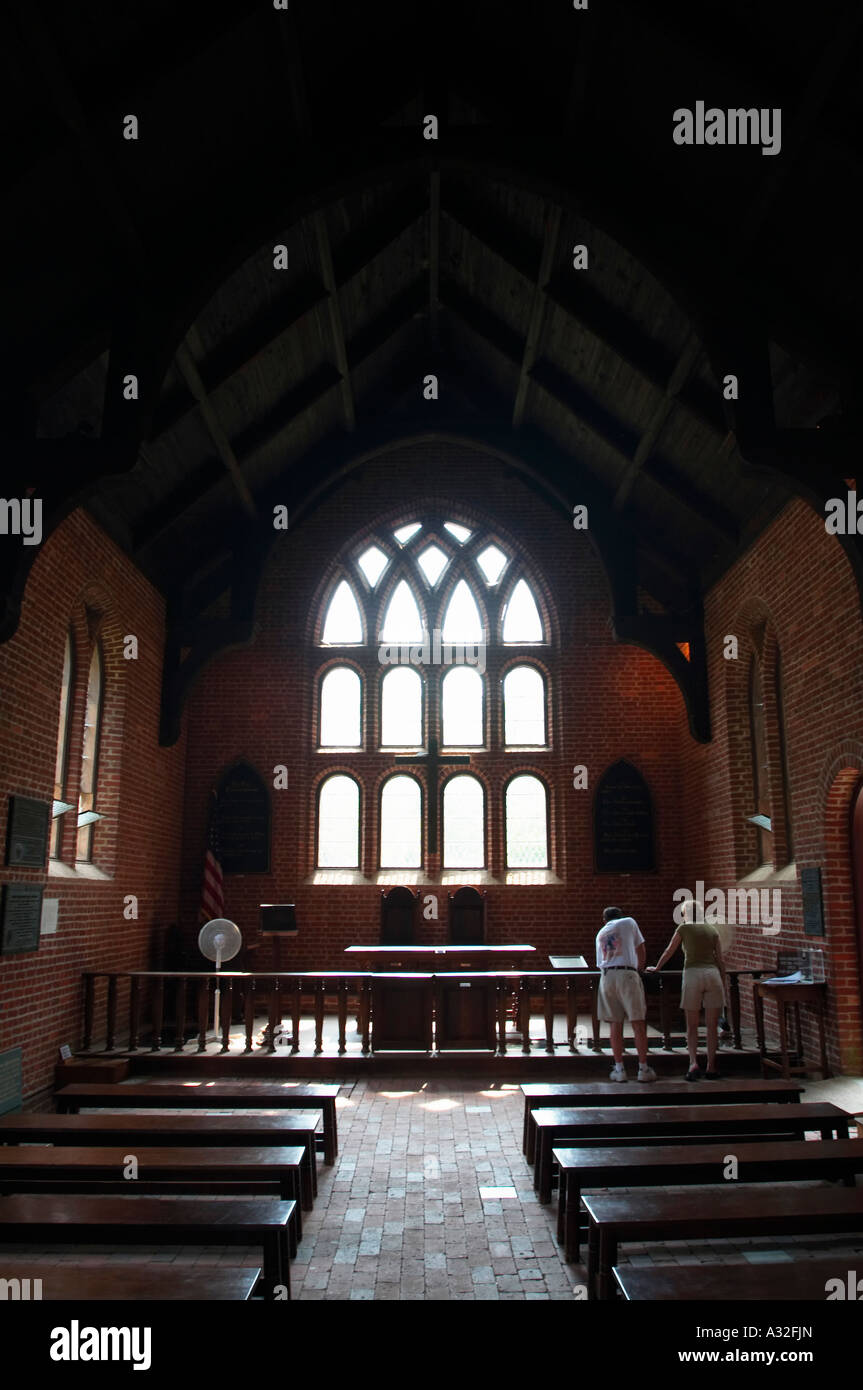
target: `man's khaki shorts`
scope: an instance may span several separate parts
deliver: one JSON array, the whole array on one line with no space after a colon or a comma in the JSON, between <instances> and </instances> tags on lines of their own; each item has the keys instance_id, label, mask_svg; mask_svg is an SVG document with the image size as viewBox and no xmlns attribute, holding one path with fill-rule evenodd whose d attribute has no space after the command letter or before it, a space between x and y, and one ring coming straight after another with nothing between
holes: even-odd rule
<instances>
[{"instance_id":1,"label":"man's khaki shorts","mask_svg":"<svg viewBox=\"0 0 863 1390\"><path fill-rule=\"evenodd\" d=\"M721 975L716 966L688 967L684 969L682 980L681 1006L682 1010L720 1009L724 1007L725 1001Z\"/></svg>"},{"instance_id":2,"label":"man's khaki shorts","mask_svg":"<svg viewBox=\"0 0 863 1390\"><path fill-rule=\"evenodd\" d=\"M607 1022L622 1022L626 1019L640 1021L646 1019L646 1007L644 989L639 973L634 969L613 969L602 972L598 991L597 1012L599 1020Z\"/></svg>"}]
</instances>

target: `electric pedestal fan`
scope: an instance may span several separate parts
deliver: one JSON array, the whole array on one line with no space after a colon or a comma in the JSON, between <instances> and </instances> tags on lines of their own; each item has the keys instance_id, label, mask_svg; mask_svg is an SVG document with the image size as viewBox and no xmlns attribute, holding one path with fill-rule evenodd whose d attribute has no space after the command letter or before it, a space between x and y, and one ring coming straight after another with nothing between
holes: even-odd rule
<instances>
[{"instance_id":1,"label":"electric pedestal fan","mask_svg":"<svg viewBox=\"0 0 863 1390\"><path fill-rule=\"evenodd\" d=\"M241 932L235 923L227 919L217 918L209 921L201 928L198 939L198 946L204 956L215 964L217 971L221 969L222 963L229 961L235 957L241 948L242 940ZM220 990L217 978L214 1000L214 1017L213 1028L217 1038L219 1033Z\"/></svg>"}]
</instances>

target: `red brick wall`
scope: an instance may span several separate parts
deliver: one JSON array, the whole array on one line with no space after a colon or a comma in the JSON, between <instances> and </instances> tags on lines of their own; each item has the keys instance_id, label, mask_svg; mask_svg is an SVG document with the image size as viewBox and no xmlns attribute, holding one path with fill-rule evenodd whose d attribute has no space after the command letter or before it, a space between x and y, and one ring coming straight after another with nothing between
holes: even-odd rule
<instances>
[{"instance_id":1,"label":"red brick wall","mask_svg":"<svg viewBox=\"0 0 863 1390\"><path fill-rule=\"evenodd\" d=\"M772 679L777 647L780 651L795 867L765 878L759 886L782 888L782 926L777 936L749 927L738 929L732 964L775 967L777 950L819 945L824 951L829 989L829 1054L834 1066L859 1071L863 1065L863 1032L849 852L849 814L854 791L863 776L863 627L857 590L839 542L825 533L823 520L803 503L795 500L711 592L705 605L714 742L704 747L684 739L683 773L686 801L692 812L684 822L686 878L682 882L693 891L696 878L724 890L736 886L751 867L755 832L744 823L751 809L747 687L748 661L753 642L760 645L764 673L771 794L775 814L778 863L787 860L787 838L778 786L781 774ZM799 868L822 867L826 937L804 936ZM722 647L727 633L739 637L739 660L725 660ZM805 1030L808 1055L817 1057L815 1028L808 1021Z\"/></svg>"},{"instance_id":2,"label":"red brick wall","mask_svg":"<svg viewBox=\"0 0 863 1390\"><path fill-rule=\"evenodd\" d=\"M185 742L168 751L157 746L164 633L163 600L86 513L78 510L44 543L35 561L25 593L20 627L0 650L0 842L5 845L9 794L52 800L64 649L68 628L75 634L76 664L69 763L69 801L76 801L88 670L93 640L102 641L106 680L96 805L106 818L95 827L94 861L104 878L57 877L42 870L0 868L0 880L44 883L45 897L59 897L58 934L42 936L38 952L0 958L0 1048L23 1046L25 1096L51 1084L60 1044L80 1044L82 970L121 970L159 964L165 926L176 920ZM75 814L65 816L62 859L74 864ZM123 637L138 637L138 660L123 659ZM138 920L124 918L125 898L138 896Z\"/></svg>"},{"instance_id":3,"label":"red brick wall","mask_svg":"<svg viewBox=\"0 0 863 1390\"><path fill-rule=\"evenodd\" d=\"M374 752L334 759L315 753L315 677L326 656L313 643L323 597L345 548L369 536L383 517L389 530L436 509L446 519L492 526L505 546L519 545L549 615L557 646L551 656L544 652L553 690L552 749L531 764L546 769L551 796L553 855L560 884L537 887L488 886L488 936L490 941L527 941L537 946L543 966L550 949L590 952L604 906L614 901L634 912L655 949L668 939L672 889L681 882L682 804L677 783L679 741L686 724L681 694L663 667L643 650L615 645L609 628L610 602L602 569L589 539L524 485L500 460L454 444L423 444L392 451L367 464L308 518L292 517L290 530L275 542L262 584L254 643L212 663L193 691L189 709L182 918L191 959L195 959L194 938L208 796L224 766L241 757L251 761L271 787L276 764L288 767L289 789L273 791L272 873L226 878L226 914L238 922L247 940L256 939L259 902L296 901L300 936L282 948L282 968L344 968L344 947L379 940L379 884L326 885L312 884L315 788L327 769L354 771L372 804L392 759ZM595 785L606 766L623 756L640 769L654 797L658 871L626 877L598 875L593 870L592 804ZM522 761L499 754L474 757L474 767L486 785L492 830L492 863L502 836L502 784ZM440 920L421 923L424 940L446 940L446 888L437 883L421 890L438 895ZM374 816L368 816L364 863L375 875ZM589 768L589 790L572 789L572 768L583 763ZM367 687L374 702L380 668L372 655ZM495 680L501 658L489 649L488 679ZM266 968L271 959L266 943L255 956L257 968Z\"/></svg>"}]
</instances>

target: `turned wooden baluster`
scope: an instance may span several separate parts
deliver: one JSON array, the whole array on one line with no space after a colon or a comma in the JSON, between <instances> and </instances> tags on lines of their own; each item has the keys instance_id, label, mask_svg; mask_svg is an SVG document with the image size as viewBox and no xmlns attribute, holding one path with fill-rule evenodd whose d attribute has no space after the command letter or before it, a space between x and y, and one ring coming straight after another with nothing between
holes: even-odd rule
<instances>
[{"instance_id":1,"label":"turned wooden baluster","mask_svg":"<svg viewBox=\"0 0 863 1390\"><path fill-rule=\"evenodd\" d=\"M338 1055L344 1055L346 1051L346 1028L347 1014L348 980L340 980L338 984Z\"/></svg>"},{"instance_id":2,"label":"turned wooden baluster","mask_svg":"<svg viewBox=\"0 0 863 1390\"><path fill-rule=\"evenodd\" d=\"M323 979L317 979L314 986L315 992L314 1012L315 1018L315 1042L314 1055L320 1055L322 1051L322 1037L324 1014L324 1005L326 984Z\"/></svg>"},{"instance_id":3,"label":"turned wooden baluster","mask_svg":"<svg viewBox=\"0 0 863 1390\"><path fill-rule=\"evenodd\" d=\"M295 978L291 983L291 995L292 1027L293 1031L291 1049L291 1055L299 1053L300 1039L301 998L302 992L300 978Z\"/></svg>"},{"instance_id":4,"label":"turned wooden baluster","mask_svg":"<svg viewBox=\"0 0 863 1390\"><path fill-rule=\"evenodd\" d=\"M87 1054L91 1049L94 1015L96 976L88 972L84 977L84 1015L83 1042L82 1049Z\"/></svg>"},{"instance_id":5,"label":"turned wooden baluster","mask_svg":"<svg viewBox=\"0 0 863 1390\"><path fill-rule=\"evenodd\" d=\"M108 980L107 1013L107 1028L106 1051L112 1051L114 1047L116 1028L117 1002L117 975L109 975Z\"/></svg>"},{"instance_id":6,"label":"turned wooden baluster","mask_svg":"<svg viewBox=\"0 0 863 1390\"><path fill-rule=\"evenodd\" d=\"M566 1019L567 1039L570 1052L577 1052L576 1041L578 1010L577 978L571 975L566 978Z\"/></svg>"},{"instance_id":7,"label":"turned wooden baluster","mask_svg":"<svg viewBox=\"0 0 863 1390\"><path fill-rule=\"evenodd\" d=\"M222 981L222 987L220 999L220 1007L221 1017L219 1021L221 1026L222 1042L220 1054L228 1053L230 1046L230 1030L233 1008L233 979L229 976Z\"/></svg>"},{"instance_id":8,"label":"turned wooden baluster","mask_svg":"<svg viewBox=\"0 0 863 1390\"><path fill-rule=\"evenodd\" d=\"M670 987L666 989L661 971L653 976L659 979L660 999L660 1025L663 1036L663 1045L666 1050L672 1050L670 1001L669 997ZM674 981L677 986L679 981Z\"/></svg>"},{"instance_id":9,"label":"turned wooden baluster","mask_svg":"<svg viewBox=\"0 0 863 1390\"><path fill-rule=\"evenodd\" d=\"M253 1040L255 1013L256 980L252 977L245 981L244 1013L245 1033L245 1040L244 1053L250 1053L253 1049Z\"/></svg>"},{"instance_id":10,"label":"turned wooden baluster","mask_svg":"<svg viewBox=\"0 0 863 1390\"><path fill-rule=\"evenodd\" d=\"M592 1046L593 1052L601 1052L600 1024L599 1023L597 1007L598 1003L598 988L599 980L597 975L591 978L589 986L591 998Z\"/></svg>"},{"instance_id":11,"label":"turned wooden baluster","mask_svg":"<svg viewBox=\"0 0 863 1390\"><path fill-rule=\"evenodd\" d=\"M500 1055L506 1055L506 1028L507 1014L510 998L510 981L498 980L496 986L497 1020L499 1049Z\"/></svg>"},{"instance_id":12,"label":"turned wooden baluster","mask_svg":"<svg viewBox=\"0 0 863 1390\"><path fill-rule=\"evenodd\" d=\"M522 1054L530 1054L530 1005L531 1001L530 992L530 983L522 977L519 981L518 1006L518 1026L522 1036Z\"/></svg>"},{"instance_id":13,"label":"turned wooden baluster","mask_svg":"<svg viewBox=\"0 0 863 1390\"><path fill-rule=\"evenodd\" d=\"M140 980L138 976L132 976L130 982L129 1017L129 1051L137 1050L140 1021Z\"/></svg>"},{"instance_id":14,"label":"turned wooden baluster","mask_svg":"<svg viewBox=\"0 0 863 1390\"><path fill-rule=\"evenodd\" d=\"M269 1002L268 1025L268 1036L265 1050L270 1053L275 1052L277 1044L276 1031L280 1027L282 1006L281 1001L281 980L280 976L275 976L272 980Z\"/></svg>"},{"instance_id":15,"label":"turned wooden baluster","mask_svg":"<svg viewBox=\"0 0 863 1390\"><path fill-rule=\"evenodd\" d=\"M542 982L544 997L544 1012L546 1037L545 1042L545 1052L552 1055L554 1051L553 1029L554 1025L554 982L551 977L545 976Z\"/></svg>"},{"instance_id":16,"label":"turned wooden baluster","mask_svg":"<svg viewBox=\"0 0 863 1390\"><path fill-rule=\"evenodd\" d=\"M197 1052L201 1053L206 1051L209 1020L209 990L210 984L209 977L205 975L200 978L198 993L198 1039Z\"/></svg>"},{"instance_id":17,"label":"turned wooden baluster","mask_svg":"<svg viewBox=\"0 0 863 1390\"><path fill-rule=\"evenodd\" d=\"M175 1038L174 1051L179 1052L184 1051L187 1002L187 979L184 975L179 982L176 1000Z\"/></svg>"},{"instance_id":18,"label":"turned wooden baluster","mask_svg":"<svg viewBox=\"0 0 863 1390\"><path fill-rule=\"evenodd\" d=\"M153 1023L151 1047L151 1052L160 1051L162 1043L162 1033L164 1021L164 979L161 975L156 977L154 986L153 1007Z\"/></svg>"},{"instance_id":19,"label":"turned wooden baluster","mask_svg":"<svg viewBox=\"0 0 863 1390\"><path fill-rule=\"evenodd\" d=\"M360 1008L359 1013L362 1036L362 1046L361 1050L363 1055L368 1055L370 1047L371 995L370 983L367 977L360 980Z\"/></svg>"}]
</instances>

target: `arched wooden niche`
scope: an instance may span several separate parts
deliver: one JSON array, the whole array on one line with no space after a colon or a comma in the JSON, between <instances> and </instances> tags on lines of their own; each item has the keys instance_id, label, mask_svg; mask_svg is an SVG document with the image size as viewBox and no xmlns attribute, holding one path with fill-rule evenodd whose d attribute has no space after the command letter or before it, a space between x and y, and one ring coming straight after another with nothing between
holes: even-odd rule
<instances>
[{"instance_id":1,"label":"arched wooden niche","mask_svg":"<svg viewBox=\"0 0 863 1390\"><path fill-rule=\"evenodd\" d=\"M223 874L267 873L270 869L271 810L269 787L251 763L241 760L225 770L221 776L217 790L217 823L220 856Z\"/></svg>"},{"instance_id":2,"label":"arched wooden niche","mask_svg":"<svg viewBox=\"0 0 863 1390\"><path fill-rule=\"evenodd\" d=\"M637 769L625 760L619 760L607 769L598 783L594 803L594 831L595 867L597 872L622 873L651 871L655 868L654 832L652 799L646 782Z\"/></svg>"}]
</instances>

